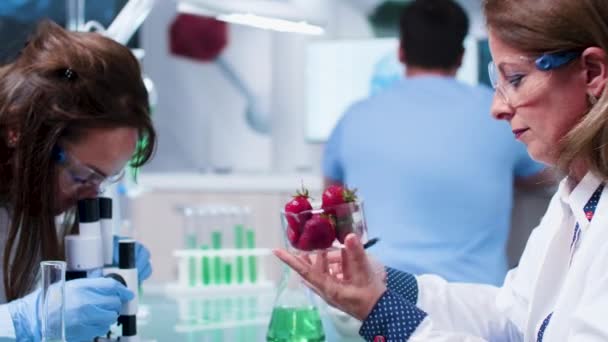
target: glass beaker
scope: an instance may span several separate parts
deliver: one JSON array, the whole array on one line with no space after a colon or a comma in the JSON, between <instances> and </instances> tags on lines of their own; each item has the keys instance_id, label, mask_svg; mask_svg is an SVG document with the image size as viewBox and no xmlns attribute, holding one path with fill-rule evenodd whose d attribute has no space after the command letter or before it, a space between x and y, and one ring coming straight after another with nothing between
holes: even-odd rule
<instances>
[{"instance_id":1,"label":"glass beaker","mask_svg":"<svg viewBox=\"0 0 608 342\"><path fill-rule=\"evenodd\" d=\"M39 310L41 325L41 338L43 342L65 342L65 283L66 263L63 261L42 261L40 265L41 269L41 278L42 284L40 306Z\"/></svg>"},{"instance_id":2,"label":"glass beaker","mask_svg":"<svg viewBox=\"0 0 608 342\"><path fill-rule=\"evenodd\" d=\"M285 267L284 275L278 290L279 291L275 301L267 334L267 342L321 342L325 341L325 335L319 311L314 304L311 291L303 285L300 276L296 273Z\"/></svg>"}]
</instances>

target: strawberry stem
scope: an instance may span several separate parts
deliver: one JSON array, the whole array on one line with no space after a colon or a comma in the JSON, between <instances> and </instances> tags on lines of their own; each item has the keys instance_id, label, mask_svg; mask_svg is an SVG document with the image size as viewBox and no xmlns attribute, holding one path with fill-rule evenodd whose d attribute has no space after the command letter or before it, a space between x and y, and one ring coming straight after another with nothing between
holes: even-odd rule
<instances>
[{"instance_id":1,"label":"strawberry stem","mask_svg":"<svg viewBox=\"0 0 608 342\"><path fill-rule=\"evenodd\" d=\"M309 191L304 186L302 182L302 186L301 189L296 190L296 194L292 197L296 198L299 197L309 198Z\"/></svg>"},{"instance_id":2,"label":"strawberry stem","mask_svg":"<svg viewBox=\"0 0 608 342\"><path fill-rule=\"evenodd\" d=\"M353 202L354 202L357 200L357 196L356 194L357 190L356 188L352 189L349 189L349 188L345 186L342 194L344 201L348 203Z\"/></svg>"}]
</instances>

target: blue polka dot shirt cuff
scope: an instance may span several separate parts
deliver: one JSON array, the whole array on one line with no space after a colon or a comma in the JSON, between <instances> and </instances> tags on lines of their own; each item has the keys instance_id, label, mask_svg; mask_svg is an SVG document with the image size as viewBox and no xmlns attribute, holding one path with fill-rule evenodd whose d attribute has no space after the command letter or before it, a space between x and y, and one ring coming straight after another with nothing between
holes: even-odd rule
<instances>
[{"instance_id":1,"label":"blue polka dot shirt cuff","mask_svg":"<svg viewBox=\"0 0 608 342\"><path fill-rule=\"evenodd\" d=\"M366 341L404 342L411 336L426 317L426 313L418 308L413 304L405 299L400 295L388 289L379 300L369 315L364 321L359 333Z\"/></svg>"},{"instance_id":2,"label":"blue polka dot shirt cuff","mask_svg":"<svg viewBox=\"0 0 608 342\"><path fill-rule=\"evenodd\" d=\"M406 300L413 304L417 304L418 294L418 287L416 278L411 274L387 267L386 269L387 275L387 288L400 295Z\"/></svg>"}]
</instances>

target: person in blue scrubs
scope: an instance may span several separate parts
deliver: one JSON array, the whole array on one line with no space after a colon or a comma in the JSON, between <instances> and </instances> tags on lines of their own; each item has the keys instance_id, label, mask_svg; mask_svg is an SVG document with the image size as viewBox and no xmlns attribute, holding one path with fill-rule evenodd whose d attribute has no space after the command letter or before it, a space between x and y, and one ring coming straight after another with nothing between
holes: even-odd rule
<instances>
[{"instance_id":1,"label":"person in blue scrubs","mask_svg":"<svg viewBox=\"0 0 608 342\"><path fill-rule=\"evenodd\" d=\"M351 107L343 116L333 131L325 147L323 170L327 183L341 183L358 189L358 194L365 200L365 211L370 236L380 237L382 243L371 251L385 265L416 274L432 272L452 281L480 282L499 285L507 271L506 246L510 225L514 183L535 184L548 178L542 165L531 160L523 144L516 142L505 123L492 120L489 113L494 92L484 86L471 86L454 79L464 53L463 43L468 30L468 17L460 6L449 0L413 1L401 14L399 60L406 65L404 78Z\"/></svg>"}]
</instances>

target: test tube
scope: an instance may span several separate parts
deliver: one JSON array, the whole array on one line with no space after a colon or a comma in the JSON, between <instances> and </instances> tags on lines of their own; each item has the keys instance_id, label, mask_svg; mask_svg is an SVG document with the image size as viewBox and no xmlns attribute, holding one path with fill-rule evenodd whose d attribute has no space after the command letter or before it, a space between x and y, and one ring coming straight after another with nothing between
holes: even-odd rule
<instances>
[{"instance_id":1,"label":"test tube","mask_svg":"<svg viewBox=\"0 0 608 342\"><path fill-rule=\"evenodd\" d=\"M229 285L233 284L232 283L232 266L230 262L226 262L224 265L224 284Z\"/></svg>"},{"instance_id":2,"label":"test tube","mask_svg":"<svg viewBox=\"0 0 608 342\"><path fill-rule=\"evenodd\" d=\"M196 225L197 217L197 213L195 209L191 207L185 206L182 210L184 222L184 249L192 249L196 248L197 244ZM197 284L196 274L196 269L197 263L195 257L188 257L188 281L190 286L193 287Z\"/></svg>"},{"instance_id":3,"label":"test tube","mask_svg":"<svg viewBox=\"0 0 608 342\"><path fill-rule=\"evenodd\" d=\"M242 213L242 219L245 232L245 238L246 248L250 250L256 248L256 244L255 231L253 227L253 222L252 211L249 206L244 206ZM257 283L257 278L258 270L257 257L253 255L247 256L247 269L248 279L250 283Z\"/></svg>"},{"instance_id":4,"label":"test tube","mask_svg":"<svg viewBox=\"0 0 608 342\"><path fill-rule=\"evenodd\" d=\"M42 297L40 310L41 334L43 342L65 342L65 285L66 263L63 261L43 261L40 263L42 286Z\"/></svg>"},{"instance_id":5,"label":"test tube","mask_svg":"<svg viewBox=\"0 0 608 342\"><path fill-rule=\"evenodd\" d=\"M243 210L237 208L237 211L235 215L237 219L234 229L235 239L235 248L241 250L245 248L245 231L243 223ZM241 285L244 281L244 256L240 255L236 257L236 282Z\"/></svg>"},{"instance_id":6,"label":"test tube","mask_svg":"<svg viewBox=\"0 0 608 342\"><path fill-rule=\"evenodd\" d=\"M214 280L215 284L222 284L222 260L220 256L215 256L213 259L214 276ZM212 231L212 250L220 250L222 247L222 235L220 231Z\"/></svg>"},{"instance_id":7,"label":"test tube","mask_svg":"<svg viewBox=\"0 0 608 342\"><path fill-rule=\"evenodd\" d=\"M252 255L248 257L249 279L251 283L256 283L257 281L257 261L256 256ZM252 230L248 230L246 233L247 241L247 245L248 249L255 249L255 232Z\"/></svg>"},{"instance_id":8,"label":"test tube","mask_svg":"<svg viewBox=\"0 0 608 342\"><path fill-rule=\"evenodd\" d=\"M200 206L197 210L198 217L197 218L197 234L198 238L197 241L199 249L204 251L209 249L208 239L206 236L206 234L210 225L211 217L209 208L206 206ZM205 285L209 285L210 282L209 277L210 271L209 256L202 256L199 261L200 263L200 282L203 286Z\"/></svg>"},{"instance_id":9,"label":"test tube","mask_svg":"<svg viewBox=\"0 0 608 342\"><path fill-rule=\"evenodd\" d=\"M211 268L210 261L208 256L203 256L202 259L202 284L205 285L209 285L211 282ZM206 251L210 250L209 249L208 245L203 245L202 247L201 245L201 250Z\"/></svg>"}]
</instances>

